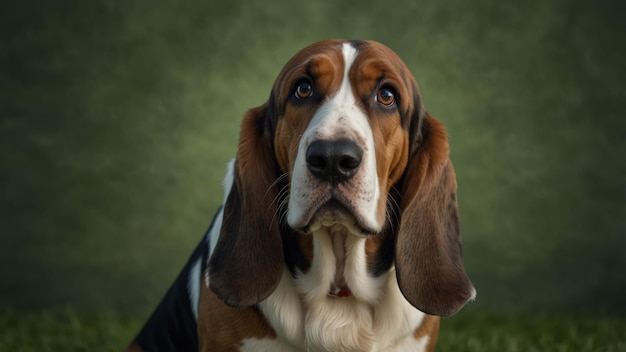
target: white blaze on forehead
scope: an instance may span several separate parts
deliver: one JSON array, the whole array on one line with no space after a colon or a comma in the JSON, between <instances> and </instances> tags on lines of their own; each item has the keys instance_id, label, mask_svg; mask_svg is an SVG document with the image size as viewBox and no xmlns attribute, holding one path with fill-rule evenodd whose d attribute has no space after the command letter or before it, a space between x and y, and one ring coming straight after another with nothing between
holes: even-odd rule
<instances>
[{"instance_id":1,"label":"white blaze on forehead","mask_svg":"<svg viewBox=\"0 0 626 352\"><path fill-rule=\"evenodd\" d=\"M362 138L371 136L371 130L366 116L357 105L349 77L349 73L355 60L358 55L358 51L348 43L343 43L342 51L344 62L344 69L342 82L338 90L334 96L329 96L318 110L304 133L300 147L308 147L312 139L322 139L333 140L341 138L356 139L357 135Z\"/></svg>"},{"instance_id":2,"label":"white blaze on forehead","mask_svg":"<svg viewBox=\"0 0 626 352\"><path fill-rule=\"evenodd\" d=\"M344 61L344 66L342 82L338 90L334 95L327 97L310 122L300 141L293 171L292 191L290 195L287 220L291 226L300 227L307 226L311 216L317 209L310 208L319 205L319 201L324 197L323 192L328 192L328 188L322 186L308 170L306 162L306 152L310 144L317 140L330 140L347 139L357 144L363 151L363 158L358 171L345 185L350 191L350 200L356 217L367 227L373 229L380 229L382 225L377 218L377 210L380 193L378 182L373 137L373 133L366 114L357 103L350 80L350 72L359 53L357 49L347 42L342 45L342 54Z\"/></svg>"},{"instance_id":3,"label":"white blaze on forehead","mask_svg":"<svg viewBox=\"0 0 626 352\"><path fill-rule=\"evenodd\" d=\"M339 99L348 102L354 102L354 97L349 77L350 70L359 52L353 46L348 43L344 43L342 48L342 52L345 64L344 65L344 70L342 83L337 95L334 99ZM341 92L345 96L339 96Z\"/></svg>"}]
</instances>

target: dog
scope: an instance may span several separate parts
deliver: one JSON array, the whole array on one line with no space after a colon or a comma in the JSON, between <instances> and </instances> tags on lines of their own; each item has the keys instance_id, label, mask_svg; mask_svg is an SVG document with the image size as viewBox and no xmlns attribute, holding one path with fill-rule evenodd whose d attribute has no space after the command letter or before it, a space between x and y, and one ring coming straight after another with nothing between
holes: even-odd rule
<instances>
[{"instance_id":1,"label":"dog","mask_svg":"<svg viewBox=\"0 0 626 352\"><path fill-rule=\"evenodd\" d=\"M477 295L463 265L455 178L445 127L425 110L418 85L407 66L391 49L375 41L323 40L301 50L288 61L276 79L267 102L244 114L236 157L230 164L224 182L225 198L210 227L184 269L127 351L433 351L437 339L440 316L451 316Z\"/></svg>"}]
</instances>

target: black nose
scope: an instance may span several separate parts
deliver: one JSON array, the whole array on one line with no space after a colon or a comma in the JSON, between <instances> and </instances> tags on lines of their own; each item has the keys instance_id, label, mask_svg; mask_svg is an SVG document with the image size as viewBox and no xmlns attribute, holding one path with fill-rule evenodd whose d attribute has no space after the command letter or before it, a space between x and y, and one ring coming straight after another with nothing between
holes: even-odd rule
<instances>
[{"instance_id":1,"label":"black nose","mask_svg":"<svg viewBox=\"0 0 626 352\"><path fill-rule=\"evenodd\" d=\"M316 177L322 180L339 183L348 180L357 172L362 160L363 150L353 142L348 140L339 140L333 141L319 140L311 143L306 152L306 160L309 171Z\"/></svg>"}]
</instances>

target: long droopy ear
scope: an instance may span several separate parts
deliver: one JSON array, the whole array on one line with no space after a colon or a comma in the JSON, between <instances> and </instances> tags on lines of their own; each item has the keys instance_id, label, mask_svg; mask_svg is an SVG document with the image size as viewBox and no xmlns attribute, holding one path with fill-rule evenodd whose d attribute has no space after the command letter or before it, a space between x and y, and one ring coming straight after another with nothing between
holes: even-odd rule
<instances>
[{"instance_id":1,"label":"long droopy ear","mask_svg":"<svg viewBox=\"0 0 626 352\"><path fill-rule=\"evenodd\" d=\"M400 289L406 299L413 305L425 313L442 316L452 315L475 296L475 290L465 271L462 260L462 252L456 190L456 180L454 170L448 155L449 148L444 125L426 113L419 132L418 144L411 153L401 185L401 220L396 245L396 262L397 278Z\"/></svg>"},{"instance_id":2,"label":"long droopy ear","mask_svg":"<svg viewBox=\"0 0 626 352\"><path fill-rule=\"evenodd\" d=\"M283 261L283 252L276 211L276 199L275 182L277 178L277 169L273 151L272 128L268 115L268 104L248 111L244 118L241 128L237 157L235 163L233 184L224 206L223 222L219 238L208 264L209 276L209 286L214 293L228 305L236 307L252 306L269 296L277 286L282 275Z\"/></svg>"}]
</instances>

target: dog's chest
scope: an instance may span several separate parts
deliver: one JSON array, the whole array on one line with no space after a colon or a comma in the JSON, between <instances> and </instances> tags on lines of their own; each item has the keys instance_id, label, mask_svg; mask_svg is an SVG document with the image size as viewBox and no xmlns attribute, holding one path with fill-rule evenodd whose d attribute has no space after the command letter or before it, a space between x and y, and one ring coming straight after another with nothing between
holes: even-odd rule
<instances>
[{"instance_id":1,"label":"dog's chest","mask_svg":"<svg viewBox=\"0 0 626 352\"><path fill-rule=\"evenodd\" d=\"M346 235L340 231L323 230L313 236L314 255L309 271L292 276L286 269L277 289L258 307L277 334L277 339L250 339L245 341L241 350L254 351L270 350L279 351L424 351L428 337L416 338L412 335L423 321L424 314L410 305L400 293L393 269L379 276L374 276L368 272L364 238Z\"/></svg>"}]
</instances>

